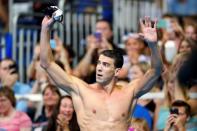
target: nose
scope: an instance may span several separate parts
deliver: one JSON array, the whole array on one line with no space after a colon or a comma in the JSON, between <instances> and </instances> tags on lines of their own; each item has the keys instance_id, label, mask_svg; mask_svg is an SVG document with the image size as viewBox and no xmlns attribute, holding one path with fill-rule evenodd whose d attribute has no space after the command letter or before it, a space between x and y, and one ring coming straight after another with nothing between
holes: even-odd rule
<instances>
[{"instance_id":1,"label":"nose","mask_svg":"<svg viewBox=\"0 0 197 131\"><path fill-rule=\"evenodd\" d=\"M97 71L100 71L98 72L102 71L102 64L97 64Z\"/></svg>"}]
</instances>

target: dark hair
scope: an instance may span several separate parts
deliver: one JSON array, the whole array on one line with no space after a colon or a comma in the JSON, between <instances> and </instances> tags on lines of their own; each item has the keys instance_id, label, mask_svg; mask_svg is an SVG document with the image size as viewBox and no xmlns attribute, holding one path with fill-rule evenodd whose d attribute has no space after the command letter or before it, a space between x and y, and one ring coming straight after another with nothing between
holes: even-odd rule
<instances>
[{"instance_id":1,"label":"dark hair","mask_svg":"<svg viewBox=\"0 0 197 131\"><path fill-rule=\"evenodd\" d=\"M188 43L190 48L192 49L196 47L196 44L194 40L190 38L184 38L186 39L182 39L181 42L178 47L178 51L180 50L182 43L183 41L184 43L184 41ZM178 53L179 53L180 52L178 52Z\"/></svg>"},{"instance_id":2,"label":"dark hair","mask_svg":"<svg viewBox=\"0 0 197 131\"><path fill-rule=\"evenodd\" d=\"M106 19L100 19L96 21L96 23L103 22L107 23L111 31L113 31L112 23Z\"/></svg>"},{"instance_id":3,"label":"dark hair","mask_svg":"<svg viewBox=\"0 0 197 131\"><path fill-rule=\"evenodd\" d=\"M114 63L115 67L118 68L122 68L123 62L123 57L122 53L118 50L105 50L101 52L100 55L103 55L111 58L114 59L115 62Z\"/></svg>"},{"instance_id":4,"label":"dark hair","mask_svg":"<svg viewBox=\"0 0 197 131\"><path fill-rule=\"evenodd\" d=\"M196 46L192 48L192 50L187 59L180 68L178 72L178 77L177 75L179 83L179 84L183 86L187 86L191 87L192 86L197 85L197 61L196 63L197 59L197 50Z\"/></svg>"},{"instance_id":5,"label":"dark hair","mask_svg":"<svg viewBox=\"0 0 197 131\"><path fill-rule=\"evenodd\" d=\"M52 115L50 119L49 120L47 128L46 126L46 131L56 131L58 125L56 121L57 117L58 116L61 103L61 101L65 98L67 98L71 100L72 102L72 98L70 96L66 95L67 96L62 96L59 101L56 107L56 109L55 107ZM74 110L72 118L69 123L69 127L70 131L80 131L79 126L77 122L77 119L75 111Z\"/></svg>"},{"instance_id":6,"label":"dark hair","mask_svg":"<svg viewBox=\"0 0 197 131\"><path fill-rule=\"evenodd\" d=\"M171 108L174 107L184 107L185 108L185 112L187 116L190 116L191 112L191 108L189 104L184 101L180 100L177 100L172 103Z\"/></svg>"},{"instance_id":7,"label":"dark hair","mask_svg":"<svg viewBox=\"0 0 197 131\"><path fill-rule=\"evenodd\" d=\"M60 97L61 95L61 94L59 90L55 85L49 84L44 88L44 89L42 93L43 96L44 94L48 88L52 90L54 92L56 92Z\"/></svg>"},{"instance_id":8,"label":"dark hair","mask_svg":"<svg viewBox=\"0 0 197 131\"><path fill-rule=\"evenodd\" d=\"M14 93L9 87L5 86L3 87L1 87L0 90L0 96L4 96L8 98L10 101L13 107L17 106L16 105L16 99Z\"/></svg>"}]
</instances>

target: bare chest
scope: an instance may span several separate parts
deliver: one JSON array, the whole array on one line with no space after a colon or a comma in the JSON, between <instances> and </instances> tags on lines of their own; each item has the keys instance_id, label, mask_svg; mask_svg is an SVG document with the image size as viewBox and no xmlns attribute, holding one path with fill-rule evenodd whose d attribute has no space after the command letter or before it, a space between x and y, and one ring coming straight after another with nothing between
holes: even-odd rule
<instances>
[{"instance_id":1,"label":"bare chest","mask_svg":"<svg viewBox=\"0 0 197 131\"><path fill-rule=\"evenodd\" d=\"M91 118L103 121L107 121L112 122L119 121L128 118L128 117L130 113L130 109L132 101L132 97L129 92L123 91L116 91L109 95L105 93L93 90L89 90L84 93L86 94L82 96L83 106L85 114L88 118Z\"/></svg>"}]
</instances>

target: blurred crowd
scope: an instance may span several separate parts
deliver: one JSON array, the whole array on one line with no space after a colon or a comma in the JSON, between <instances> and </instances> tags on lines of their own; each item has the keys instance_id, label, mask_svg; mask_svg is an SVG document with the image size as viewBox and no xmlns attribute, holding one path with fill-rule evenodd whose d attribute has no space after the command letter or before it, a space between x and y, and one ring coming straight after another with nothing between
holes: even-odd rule
<instances>
[{"instance_id":1,"label":"blurred crowd","mask_svg":"<svg viewBox=\"0 0 197 131\"><path fill-rule=\"evenodd\" d=\"M197 38L197 26L196 19L192 17L179 17L168 14L164 14L157 22L158 34L158 44L163 61L164 69L159 81L150 92L162 92L165 98L159 99L137 99L133 109L132 119L130 123L129 131L137 130L142 131L170 131L172 128L176 131L197 131L197 97L193 98L191 94L197 92L196 66ZM0 61L0 131L6 131L22 130L26 131L30 130L63 131L78 131L79 129L71 97L54 86L54 82L40 66L40 46L38 42L34 50L32 61L26 72L29 83L23 83L18 80L19 73L17 65L15 61L9 58L5 58ZM97 21L94 33L86 37L86 51L77 65L73 67L72 63L75 56L74 50L61 40L56 32L53 33L53 38L50 42L56 62L61 68L74 75L82 79L88 83L95 83L95 72L98 54L105 49L120 50L124 56L124 64L118 78L118 84L122 85L126 85L130 82L143 75L150 67L150 51L146 43L137 32L132 32L125 34L122 38L123 46L119 47L117 43L113 43L113 32L111 23L108 20L102 19ZM29 101L26 99L16 99L15 95L30 94L42 94L42 105L40 109L39 103ZM7 15L0 15L5 27L8 22ZM2 3L0 3L0 11L4 8Z\"/></svg>"}]
</instances>

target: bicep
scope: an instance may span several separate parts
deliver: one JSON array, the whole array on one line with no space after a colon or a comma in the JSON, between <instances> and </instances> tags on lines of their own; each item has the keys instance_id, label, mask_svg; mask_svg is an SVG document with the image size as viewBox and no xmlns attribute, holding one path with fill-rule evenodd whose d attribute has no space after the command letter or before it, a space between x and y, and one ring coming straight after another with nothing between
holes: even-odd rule
<instances>
[{"instance_id":1,"label":"bicep","mask_svg":"<svg viewBox=\"0 0 197 131\"><path fill-rule=\"evenodd\" d=\"M81 85L79 84L84 85L82 84L83 82L83 81L66 72L57 65L56 63L52 62L48 68L47 67L46 71L49 75L51 79L52 78L56 85L57 86L66 91L69 93L73 91L73 92L77 92L78 90L78 85Z\"/></svg>"},{"instance_id":2,"label":"bicep","mask_svg":"<svg viewBox=\"0 0 197 131\"><path fill-rule=\"evenodd\" d=\"M145 74L145 75L139 78L138 77L137 83L134 89L134 93L136 97L139 97L146 93L151 89L152 89L152 88L157 81L160 75L157 75L154 69L149 69Z\"/></svg>"}]
</instances>

